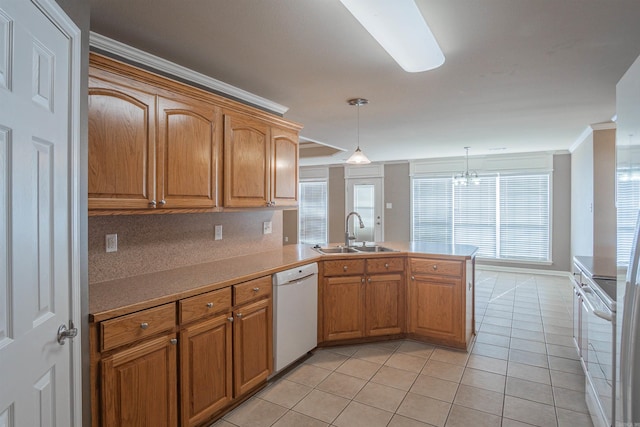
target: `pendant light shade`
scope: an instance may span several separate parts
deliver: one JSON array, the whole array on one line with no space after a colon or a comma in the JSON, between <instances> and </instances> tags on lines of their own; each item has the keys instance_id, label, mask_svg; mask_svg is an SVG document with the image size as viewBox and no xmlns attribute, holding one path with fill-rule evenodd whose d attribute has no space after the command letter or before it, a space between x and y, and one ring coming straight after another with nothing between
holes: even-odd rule
<instances>
[{"instance_id":1,"label":"pendant light shade","mask_svg":"<svg viewBox=\"0 0 640 427\"><path fill-rule=\"evenodd\" d=\"M355 151L346 161L346 163L351 164L367 164L372 163L367 157L362 151L359 146L359 114L360 116L359 110L360 106L368 104L369 101L367 99L359 98L356 98L348 100L349 105L356 106L357 108L357 147Z\"/></svg>"}]
</instances>

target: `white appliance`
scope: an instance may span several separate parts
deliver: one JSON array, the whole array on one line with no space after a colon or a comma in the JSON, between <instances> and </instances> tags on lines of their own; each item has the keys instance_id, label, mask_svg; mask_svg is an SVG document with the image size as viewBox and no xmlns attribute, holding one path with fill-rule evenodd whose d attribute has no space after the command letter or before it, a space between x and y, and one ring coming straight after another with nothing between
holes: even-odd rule
<instances>
[{"instance_id":1,"label":"white appliance","mask_svg":"<svg viewBox=\"0 0 640 427\"><path fill-rule=\"evenodd\" d=\"M620 343L619 356L620 365L619 374L619 401L618 409L621 413L617 421L623 421L623 425L635 426L640 424L640 294L640 280L638 274L640 259L640 213L638 218L625 282L618 280L618 320L622 327L617 329Z\"/></svg>"},{"instance_id":2,"label":"white appliance","mask_svg":"<svg viewBox=\"0 0 640 427\"><path fill-rule=\"evenodd\" d=\"M317 263L312 263L277 273L273 275L274 294L274 373L279 372L317 346L318 268Z\"/></svg>"}]
</instances>

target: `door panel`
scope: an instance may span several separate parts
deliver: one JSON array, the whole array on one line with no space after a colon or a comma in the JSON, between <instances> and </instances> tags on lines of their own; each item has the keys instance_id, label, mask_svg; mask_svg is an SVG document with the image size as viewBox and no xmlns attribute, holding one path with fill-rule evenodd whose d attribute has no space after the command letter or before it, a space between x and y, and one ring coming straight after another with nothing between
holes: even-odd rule
<instances>
[{"instance_id":1,"label":"door panel","mask_svg":"<svg viewBox=\"0 0 640 427\"><path fill-rule=\"evenodd\" d=\"M352 217L350 221L349 228L351 234L356 235L356 242L380 242L384 241L383 227L383 178L351 178L347 180L347 198L346 205L347 213L354 211L358 212L362 218L365 228L360 228L357 218Z\"/></svg>"},{"instance_id":2,"label":"door panel","mask_svg":"<svg viewBox=\"0 0 640 427\"><path fill-rule=\"evenodd\" d=\"M74 257L78 239L78 129L77 94L80 62L73 57L79 50L79 31L54 2L45 1L37 2L0 0L0 168L0 383L0 426L81 425L79 403L75 398L71 380L71 369L78 373L71 355L80 356L80 343L71 341L64 346L57 343L58 327L76 316L75 296L78 259Z\"/></svg>"},{"instance_id":3,"label":"door panel","mask_svg":"<svg viewBox=\"0 0 640 427\"><path fill-rule=\"evenodd\" d=\"M276 204L276 206L293 206L297 205L298 194L298 135L294 132L277 129L272 129L272 141L273 159L271 184L272 192L272 199Z\"/></svg>"}]
</instances>

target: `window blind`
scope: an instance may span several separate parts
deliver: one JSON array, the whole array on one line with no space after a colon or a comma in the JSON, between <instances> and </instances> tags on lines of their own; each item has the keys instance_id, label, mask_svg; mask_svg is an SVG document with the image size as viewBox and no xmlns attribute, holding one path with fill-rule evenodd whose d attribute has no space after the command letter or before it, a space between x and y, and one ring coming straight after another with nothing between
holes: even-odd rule
<instances>
[{"instance_id":1,"label":"window blind","mask_svg":"<svg viewBox=\"0 0 640 427\"><path fill-rule=\"evenodd\" d=\"M477 185L472 183L467 186L455 186L451 177L413 177L412 182L412 240L452 244L469 244L479 247L478 256L488 258L527 261L550 261L551 236L550 231L550 172L538 173L481 176Z\"/></svg>"},{"instance_id":2,"label":"window blind","mask_svg":"<svg viewBox=\"0 0 640 427\"><path fill-rule=\"evenodd\" d=\"M327 234L327 181L319 182L299 182L299 189L298 228L298 241L302 243L316 244L319 243L326 243L328 239Z\"/></svg>"},{"instance_id":3,"label":"window blind","mask_svg":"<svg viewBox=\"0 0 640 427\"><path fill-rule=\"evenodd\" d=\"M617 264L620 266L627 266L629 262L638 212L640 208L640 180L636 179L627 171L618 171L617 188Z\"/></svg>"}]
</instances>

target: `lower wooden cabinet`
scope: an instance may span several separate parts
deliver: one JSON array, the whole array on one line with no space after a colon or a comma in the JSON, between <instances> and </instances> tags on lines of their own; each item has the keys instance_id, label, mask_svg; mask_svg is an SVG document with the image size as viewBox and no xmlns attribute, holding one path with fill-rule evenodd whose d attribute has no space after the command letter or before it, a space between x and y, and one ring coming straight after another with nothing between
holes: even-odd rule
<instances>
[{"instance_id":1,"label":"lower wooden cabinet","mask_svg":"<svg viewBox=\"0 0 640 427\"><path fill-rule=\"evenodd\" d=\"M418 337L425 338L434 343L466 349L470 340L472 319L473 313L468 311L472 304L472 283L467 288L467 267L465 261L454 261L435 259L411 258L409 262L409 322L408 333Z\"/></svg>"},{"instance_id":2,"label":"lower wooden cabinet","mask_svg":"<svg viewBox=\"0 0 640 427\"><path fill-rule=\"evenodd\" d=\"M195 324L182 329L180 336L181 420L181 426L195 426L205 421L218 411L229 405L233 398L232 389L233 381L232 354L232 320L231 313L225 313L219 316Z\"/></svg>"},{"instance_id":3,"label":"lower wooden cabinet","mask_svg":"<svg viewBox=\"0 0 640 427\"><path fill-rule=\"evenodd\" d=\"M166 334L112 354L102 360L102 411L104 427L152 427L159 426L174 427L178 425L177 373L176 367L177 359L177 340L175 334Z\"/></svg>"},{"instance_id":4,"label":"lower wooden cabinet","mask_svg":"<svg viewBox=\"0 0 640 427\"><path fill-rule=\"evenodd\" d=\"M404 259L398 258L348 259L325 261L323 266L322 309L323 341L337 341L369 337L400 334L404 332L405 307L404 276Z\"/></svg>"},{"instance_id":5,"label":"lower wooden cabinet","mask_svg":"<svg viewBox=\"0 0 640 427\"><path fill-rule=\"evenodd\" d=\"M185 299L140 311L100 322L90 324L91 346L91 381L96 390L92 394L92 422L94 427L189 427L206 425L213 417L264 383L273 370L272 339L272 301L271 276L260 278Z\"/></svg>"},{"instance_id":6,"label":"lower wooden cabinet","mask_svg":"<svg viewBox=\"0 0 640 427\"><path fill-rule=\"evenodd\" d=\"M234 311L233 337L234 353L234 397L240 396L265 381L273 368L272 335L272 307L270 299L264 299L257 302L242 306Z\"/></svg>"}]
</instances>

